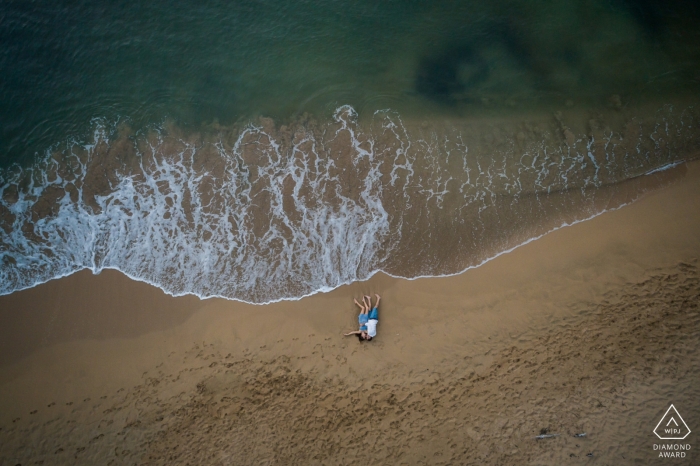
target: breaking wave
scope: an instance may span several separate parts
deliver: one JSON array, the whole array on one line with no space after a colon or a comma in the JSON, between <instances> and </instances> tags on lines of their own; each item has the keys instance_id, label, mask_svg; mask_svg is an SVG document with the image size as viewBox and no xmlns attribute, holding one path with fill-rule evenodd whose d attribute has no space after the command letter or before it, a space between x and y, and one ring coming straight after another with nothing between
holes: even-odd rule
<instances>
[{"instance_id":1,"label":"breaking wave","mask_svg":"<svg viewBox=\"0 0 700 466\"><path fill-rule=\"evenodd\" d=\"M96 121L89 143L72 140L51 149L31 167L0 170L0 294L6 294L82 270L116 269L174 295L193 294L203 298L216 296L256 303L292 299L368 278L379 270L406 278L456 273L565 224L569 224L622 205L664 180L662 171L647 177L639 176L678 163L698 147L697 116L691 107L680 111L667 106L648 118L629 117L622 123L608 123L603 117L589 120L583 128L570 127L560 113L522 121L441 122L403 121L398 113L385 109L361 120L352 107L342 106L324 123L307 115L285 126L264 118L241 127L212 127L195 134L167 124L138 132Z\"/></svg>"}]
</instances>

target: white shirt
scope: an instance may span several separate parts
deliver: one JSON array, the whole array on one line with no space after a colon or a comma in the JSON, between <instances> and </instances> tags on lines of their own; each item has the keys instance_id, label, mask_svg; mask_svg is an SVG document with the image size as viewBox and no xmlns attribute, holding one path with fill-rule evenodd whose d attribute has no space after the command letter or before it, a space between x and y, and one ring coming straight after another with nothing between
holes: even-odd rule
<instances>
[{"instance_id":1,"label":"white shirt","mask_svg":"<svg viewBox=\"0 0 700 466\"><path fill-rule=\"evenodd\" d=\"M378 320L374 319L369 319L366 325L367 327L368 335L372 338L376 336L376 327L378 323Z\"/></svg>"}]
</instances>

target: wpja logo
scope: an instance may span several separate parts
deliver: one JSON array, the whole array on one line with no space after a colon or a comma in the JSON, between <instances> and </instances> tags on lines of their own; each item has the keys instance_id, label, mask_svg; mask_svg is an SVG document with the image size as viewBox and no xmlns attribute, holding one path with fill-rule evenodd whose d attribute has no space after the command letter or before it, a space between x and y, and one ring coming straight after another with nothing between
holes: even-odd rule
<instances>
[{"instance_id":1,"label":"wpja logo","mask_svg":"<svg viewBox=\"0 0 700 466\"><path fill-rule=\"evenodd\" d=\"M684 440L691 432L687 425L673 404L672 403L653 431L656 436L662 440ZM659 458L685 458L687 451L691 449L691 444L681 444L675 443L670 443L654 444L654 451L659 451Z\"/></svg>"}]
</instances>

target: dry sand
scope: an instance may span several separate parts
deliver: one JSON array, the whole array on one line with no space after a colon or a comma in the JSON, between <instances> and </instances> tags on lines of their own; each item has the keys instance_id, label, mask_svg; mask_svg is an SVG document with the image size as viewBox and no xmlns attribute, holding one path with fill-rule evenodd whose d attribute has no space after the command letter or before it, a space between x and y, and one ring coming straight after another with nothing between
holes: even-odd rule
<instances>
[{"instance_id":1,"label":"dry sand","mask_svg":"<svg viewBox=\"0 0 700 466\"><path fill-rule=\"evenodd\" d=\"M298 301L257 307L227 301L169 297L154 288L109 271L95 277L87 271L0 299L0 464L403 464L660 464L652 430L672 402L692 430L700 432L700 263L700 164L679 167L680 179L627 207L558 231L456 277L408 281L382 276ZM351 297L372 292L383 294L378 337L369 344L341 335L357 325ZM692 445L681 464L699 464L695 432L682 443ZM533 438L544 431L560 435L541 441Z\"/></svg>"}]
</instances>

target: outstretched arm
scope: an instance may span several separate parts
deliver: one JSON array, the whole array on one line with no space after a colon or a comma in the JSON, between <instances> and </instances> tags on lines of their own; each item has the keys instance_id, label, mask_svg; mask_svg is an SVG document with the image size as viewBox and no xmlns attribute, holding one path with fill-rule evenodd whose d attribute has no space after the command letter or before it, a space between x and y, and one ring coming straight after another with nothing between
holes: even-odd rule
<instances>
[{"instance_id":1,"label":"outstretched arm","mask_svg":"<svg viewBox=\"0 0 700 466\"><path fill-rule=\"evenodd\" d=\"M348 336L355 335L363 333L362 332L358 330L359 331L355 331L344 334L344 336Z\"/></svg>"}]
</instances>

